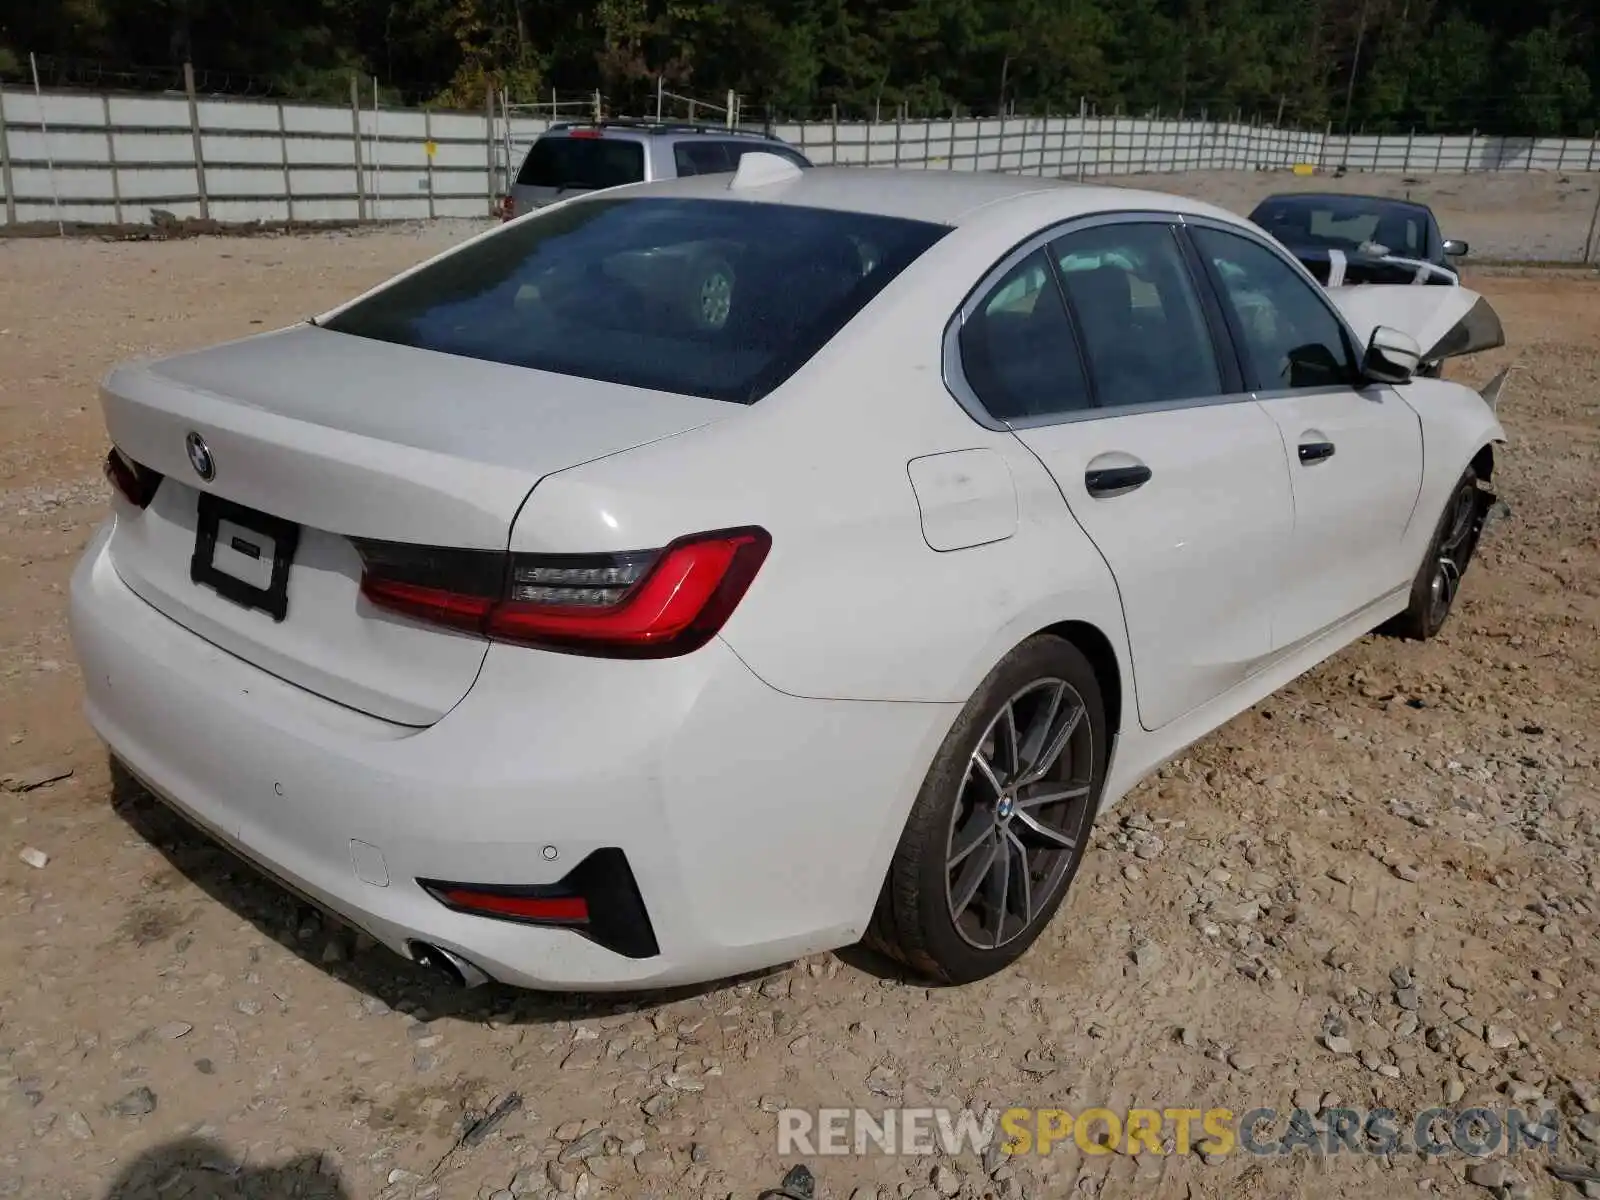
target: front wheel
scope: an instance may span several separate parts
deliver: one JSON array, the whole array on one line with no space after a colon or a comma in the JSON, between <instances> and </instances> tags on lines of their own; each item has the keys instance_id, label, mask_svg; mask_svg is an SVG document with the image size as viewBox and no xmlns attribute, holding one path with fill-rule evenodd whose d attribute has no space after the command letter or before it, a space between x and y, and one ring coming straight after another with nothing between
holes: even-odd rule
<instances>
[{"instance_id":1,"label":"front wheel","mask_svg":"<svg viewBox=\"0 0 1600 1200\"><path fill-rule=\"evenodd\" d=\"M1470 466L1462 475L1446 504L1427 554L1413 582L1408 608L1386 627L1387 632L1417 640L1428 640L1437 633L1452 610L1464 575L1475 551L1485 518L1494 498L1479 485L1475 472Z\"/></svg>"},{"instance_id":2,"label":"front wheel","mask_svg":"<svg viewBox=\"0 0 1600 1200\"><path fill-rule=\"evenodd\" d=\"M964 708L937 755L917 797L889 871L867 942L920 973L946 983L968 983L999 971L1024 954L1055 913L1081 863L1100 796L1109 743L1103 701L1092 667L1076 646L1055 636L1036 636L1016 648L997 665Z\"/></svg>"}]
</instances>

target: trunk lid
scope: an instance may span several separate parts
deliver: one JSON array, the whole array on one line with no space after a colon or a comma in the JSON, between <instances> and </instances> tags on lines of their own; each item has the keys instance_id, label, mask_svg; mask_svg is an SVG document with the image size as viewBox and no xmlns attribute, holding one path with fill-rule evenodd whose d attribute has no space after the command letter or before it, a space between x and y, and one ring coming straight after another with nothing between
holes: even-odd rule
<instances>
[{"instance_id":1,"label":"trunk lid","mask_svg":"<svg viewBox=\"0 0 1600 1200\"><path fill-rule=\"evenodd\" d=\"M127 585L164 614L220 647L316 694L385 719L418 726L431 724L457 703L476 678L487 645L479 638L374 609L358 593L362 566L351 537L503 552L513 520L529 492L544 475L683 432L736 411L724 402L665 394L375 341L307 325L112 373L101 392L110 438L126 455L166 476L147 510L122 507L111 543L112 562ZM287 601L283 617L223 595L214 572L271 591L275 524L251 513L291 523L292 556L280 588ZM191 433L203 441L213 470L209 481L200 477L188 447ZM191 577L196 557L211 560L201 583ZM215 543L203 542L203 518L220 506L209 528Z\"/></svg>"}]
</instances>

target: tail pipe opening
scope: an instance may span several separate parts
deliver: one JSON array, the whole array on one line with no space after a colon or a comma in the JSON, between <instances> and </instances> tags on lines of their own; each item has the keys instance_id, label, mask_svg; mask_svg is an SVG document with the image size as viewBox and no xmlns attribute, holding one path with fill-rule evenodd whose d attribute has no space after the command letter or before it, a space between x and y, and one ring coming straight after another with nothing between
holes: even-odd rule
<instances>
[{"instance_id":1,"label":"tail pipe opening","mask_svg":"<svg viewBox=\"0 0 1600 1200\"><path fill-rule=\"evenodd\" d=\"M489 982L487 974L468 960L445 948L414 940L408 945L414 961L456 986L469 989L481 986Z\"/></svg>"}]
</instances>

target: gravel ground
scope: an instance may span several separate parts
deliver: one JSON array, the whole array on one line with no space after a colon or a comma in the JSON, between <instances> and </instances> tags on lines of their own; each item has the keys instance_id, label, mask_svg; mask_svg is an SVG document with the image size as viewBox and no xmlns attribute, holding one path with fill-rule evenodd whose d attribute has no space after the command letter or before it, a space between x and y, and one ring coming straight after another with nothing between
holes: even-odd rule
<instances>
[{"instance_id":1,"label":"gravel ground","mask_svg":"<svg viewBox=\"0 0 1600 1200\"><path fill-rule=\"evenodd\" d=\"M869 1156L810 1159L821 1197L1246 1197L1577 1196L1547 1168L1600 1165L1596 882L1600 882L1600 489L1600 283L1588 272L1498 272L1473 279L1501 310L1512 346L1462 368L1474 381L1515 360L1503 412L1512 440L1494 481L1515 515L1492 529L1444 635L1424 646L1369 637L1217 732L1105 815L1074 894L1019 967L976 987L928 991L856 952L818 956L755 979L628 1001L444 990L409 965L325 923L135 794L112 791L103 755L85 726L62 607L69 570L105 505L97 468L105 443L93 386L114 361L213 341L291 320L360 290L466 232L435 227L333 235L144 243L0 242L0 1101L0 1197L341 1197L351 1199L755 1196L793 1162L776 1151L779 1106L1168 1107L1391 1107L1403 1118L1436 1104L1560 1109L1557 1150L1503 1158L1095 1154L1072 1147L1014 1160ZM523 1101L485 1137L463 1140L464 1128L514 1091Z\"/></svg>"}]
</instances>

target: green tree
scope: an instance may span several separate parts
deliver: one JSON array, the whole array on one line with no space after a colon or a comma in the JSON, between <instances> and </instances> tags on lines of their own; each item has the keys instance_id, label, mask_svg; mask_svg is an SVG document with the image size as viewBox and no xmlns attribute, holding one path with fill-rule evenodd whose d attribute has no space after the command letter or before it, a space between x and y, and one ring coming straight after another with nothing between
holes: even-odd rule
<instances>
[{"instance_id":1,"label":"green tree","mask_svg":"<svg viewBox=\"0 0 1600 1200\"><path fill-rule=\"evenodd\" d=\"M1406 119L1421 129L1457 132L1486 126L1493 113L1483 100L1494 76L1494 38L1488 29L1459 12L1452 12L1434 30L1431 36L1417 46L1407 92Z\"/></svg>"},{"instance_id":2,"label":"green tree","mask_svg":"<svg viewBox=\"0 0 1600 1200\"><path fill-rule=\"evenodd\" d=\"M1554 23L1528 32L1510 43L1507 50L1507 79L1512 92L1506 122L1519 132L1533 135L1577 132L1582 118L1593 118L1592 91L1589 79L1576 60L1573 43L1564 36L1559 24Z\"/></svg>"},{"instance_id":3,"label":"green tree","mask_svg":"<svg viewBox=\"0 0 1600 1200\"><path fill-rule=\"evenodd\" d=\"M1244 0L875 0L522 0L0 0L0 72L25 71L29 51L44 58L52 79L94 84L100 67L169 87L184 60L193 61L204 88L342 99L352 73L377 79L385 96L480 107L488 89L506 88L517 101L543 99L551 87L570 97L601 87L614 111L652 112L657 78L672 90L719 104L729 87L741 93L747 111L822 116L835 104L843 116L890 115L903 103L916 112L1076 109L1081 97L1100 110L1276 117L1313 126L1345 120L1369 129L1540 134L1591 131L1600 116L1600 4L1592 0ZM73 76L74 58L96 64Z\"/></svg>"}]
</instances>

